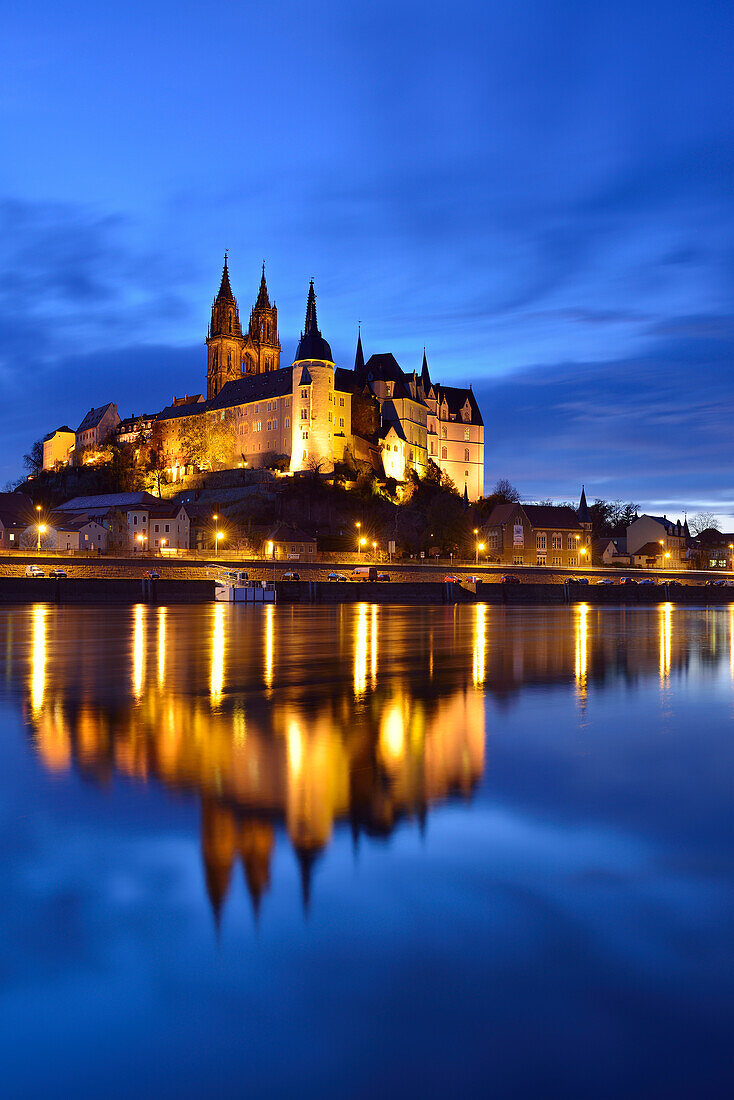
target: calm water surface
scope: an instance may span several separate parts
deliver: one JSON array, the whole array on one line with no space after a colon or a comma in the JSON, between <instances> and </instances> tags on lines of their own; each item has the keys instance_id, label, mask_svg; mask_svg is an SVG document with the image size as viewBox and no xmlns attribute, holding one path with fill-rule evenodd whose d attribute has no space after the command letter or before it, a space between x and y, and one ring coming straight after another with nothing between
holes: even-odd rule
<instances>
[{"instance_id":1,"label":"calm water surface","mask_svg":"<svg viewBox=\"0 0 734 1100\"><path fill-rule=\"evenodd\" d=\"M333 608L155 607L71 609L42 605L0 610L0 862L4 892L0 916L0 1059L4 1096L408 1097L413 1096L715 1097L732 1095L734 988L734 610L343 606Z\"/></svg>"}]
</instances>

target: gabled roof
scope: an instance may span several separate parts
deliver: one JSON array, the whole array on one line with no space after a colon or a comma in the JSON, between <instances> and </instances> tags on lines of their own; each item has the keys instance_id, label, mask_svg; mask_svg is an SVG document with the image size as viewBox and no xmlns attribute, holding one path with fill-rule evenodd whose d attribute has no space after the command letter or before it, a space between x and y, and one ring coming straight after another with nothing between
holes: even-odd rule
<instances>
[{"instance_id":1,"label":"gabled roof","mask_svg":"<svg viewBox=\"0 0 734 1100\"><path fill-rule=\"evenodd\" d=\"M654 521L663 527L667 534L680 537L685 534L684 526L679 521L673 521L664 516L656 516L644 514L635 518L642 519L649 519Z\"/></svg>"},{"instance_id":2,"label":"gabled roof","mask_svg":"<svg viewBox=\"0 0 734 1100\"><path fill-rule=\"evenodd\" d=\"M575 511L567 506L533 505L509 502L495 506L487 521L488 526L500 525L508 522L516 509L520 509L527 519L530 526L536 528L582 531Z\"/></svg>"},{"instance_id":3,"label":"gabled roof","mask_svg":"<svg viewBox=\"0 0 734 1100\"><path fill-rule=\"evenodd\" d=\"M185 512L188 518L190 518L188 513L187 506L179 502L173 501L160 501L156 504L150 506L149 513L150 517L156 519L175 519L181 510Z\"/></svg>"},{"instance_id":4,"label":"gabled roof","mask_svg":"<svg viewBox=\"0 0 734 1100\"><path fill-rule=\"evenodd\" d=\"M35 518L34 513L34 507L31 498L24 493L16 492L2 492L0 496L0 513L4 526L10 526L20 524L26 525Z\"/></svg>"},{"instance_id":5,"label":"gabled roof","mask_svg":"<svg viewBox=\"0 0 734 1100\"><path fill-rule=\"evenodd\" d=\"M452 387L434 384L433 388L439 406L445 401L450 415L454 416L460 420L462 411L468 400L471 413L471 418L469 422L476 425L483 426L483 419L474 395L472 389Z\"/></svg>"},{"instance_id":6,"label":"gabled roof","mask_svg":"<svg viewBox=\"0 0 734 1100\"><path fill-rule=\"evenodd\" d=\"M401 424L399 420L393 421L384 421L379 431L378 436L381 440L387 438L391 431L395 433L396 436L406 442L408 442Z\"/></svg>"},{"instance_id":7,"label":"gabled roof","mask_svg":"<svg viewBox=\"0 0 734 1100\"><path fill-rule=\"evenodd\" d=\"M111 402L99 407L90 409L77 429L77 434L92 429L98 425L107 411L114 405Z\"/></svg>"},{"instance_id":8,"label":"gabled roof","mask_svg":"<svg viewBox=\"0 0 734 1100\"><path fill-rule=\"evenodd\" d=\"M134 493L100 494L73 498L61 506L62 512L87 512L95 514L111 509L125 509L135 507L139 508L157 504L157 498L146 492L138 492Z\"/></svg>"},{"instance_id":9,"label":"gabled roof","mask_svg":"<svg viewBox=\"0 0 734 1100\"><path fill-rule=\"evenodd\" d=\"M180 404L172 405L167 407L154 418L158 421L168 421L200 414L210 407L210 403L198 401L194 401L186 404Z\"/></svg>"},{"instance_id":10,"label":"gabled roof","mask_svg":"<svg viewBox=\"0 0 734 1100\"><path fill-rule=\"evenodd\" d=\"M64 510L51 513L46 522L51 527L56 530L71 531L78 531L90 524L96 522L90 516L83 514L70 513Z\"/></svg>"},{"instance_id":11,"label":"gabled roof","mask_svg":"<svg viewBox=\"0 0 734 1100\"><path fill-rule=\"evenodd\" d=\"M204 405L198 405L199 409L217 410L234 407L256 401L291 394L293 386L293 367L284 367L277 370L246 376L226 383L215 397Z\"/></svg>"},{"instance_id":12,"label":"gabled roof","mask_svg":"<svg viewBox=\"0 0 734 1100\"><path fill-rule=\"evenodd\" d=\"M270 530L267 536L268 539L275 542L298 541L305 542L303 541L316 542L316 536L296 527L285 524L279 524Z\"/></svg>"},{"instance_id":13,"label":"gabled roof","mask_svg":"<svg viewBox=\"0 0 734 1100\"><path fill-rule=\"evenodd\" d=\"M634 557L641 556L651 558L659 556L663 551L663 549L658 542L651 541L646 543L633 552L632 556Z\"/></svg>"},{"instance_id":14,"label":"gabled roof","mask_svg":"<svg viewBox=\"0 0 734 1100\"><path fill-rule=\"evenodd\" d=\"M49 441L54 438L55 435L62 432L74 435L74 431L69 427L64 425L47 434L47 435L43 437L43 442Z\"/></svg>"}]
</instances>

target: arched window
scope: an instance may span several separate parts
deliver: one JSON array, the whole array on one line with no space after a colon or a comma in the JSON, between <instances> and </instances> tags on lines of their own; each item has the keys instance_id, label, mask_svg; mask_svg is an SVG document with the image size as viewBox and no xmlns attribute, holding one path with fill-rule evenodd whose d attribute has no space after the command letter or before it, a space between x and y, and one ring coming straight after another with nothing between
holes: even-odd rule
<instances>
[{"instance_id":1,"label":"arched window","mask_svg":"<svg viewBox=\"0 0 734 1100\"><path fill-rule=\"evenodd\" d=\"M446 447L442 447L441 454L442 459L445 460L447 459L447 449Z\"/></svg>"}]
</instances>

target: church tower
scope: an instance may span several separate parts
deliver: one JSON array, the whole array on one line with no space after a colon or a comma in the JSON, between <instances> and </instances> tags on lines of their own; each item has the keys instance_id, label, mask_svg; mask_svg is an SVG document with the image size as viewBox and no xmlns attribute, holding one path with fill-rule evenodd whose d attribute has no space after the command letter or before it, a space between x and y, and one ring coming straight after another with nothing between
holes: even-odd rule
<instances>
[{"instance_id":1,"label":"church tower","mask_svg":"<svg viewBox=\"0 0 734 1100\"><path fill-rule=\"evenodd\" d=\"M207 399L213 398L226 383L242 376L244 353L247 341L243 338L239 317L238 306L231 289L228 271L227 256L225 252L224 265L220 289L213 303L211 319L206 342L208 347L207 376Z\"/></svg>"},{"instance_id":2,"label":"church tower","mask_svg":"<svg viewBox=\"0 0 734 1100\"><path fill-rule=\"evenodd\" d=\"M277 307L270 302L265 275L265 263L263 262L261 281L257 300L251 312L249 328L249 335L255 349L256 356L247 356L247 373L260 373L279 369L281 348L278 337L277 322Z\"/></svg>"},{"instance_id":3,"label":"church tower","mask_svg":"<svg viewBox=\"0 0 734 1100\"><path fill-rule=\"evenodd\" d=\"M293 366L293 395L291 471L307 469L313 462L325 473L333 471L334 455L333 441L335 404L334 397L334 377L335 367L330 347L318 328L314 285L311 279L308 295L305 325L298 346Z\"/></svg>"}]
</instances>

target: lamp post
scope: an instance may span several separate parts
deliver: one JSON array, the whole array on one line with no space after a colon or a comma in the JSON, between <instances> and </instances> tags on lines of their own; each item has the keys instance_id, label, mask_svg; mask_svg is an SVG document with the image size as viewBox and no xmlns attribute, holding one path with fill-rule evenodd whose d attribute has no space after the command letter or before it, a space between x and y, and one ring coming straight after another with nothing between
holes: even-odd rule
<instances>
[{"instance_id":1,"label":"lamp post","mask_svg":"<svg viewBox=\"0 0 734 1100\"><path fill-rule=\"evenodd\" d=\"M664 568L664 559L669 556L669 554L665 555L663 551L664 545L664 541L665 540L662 539L658 540L661 547L661 557L663 560L663 566L660 568Z\"/></svg>"},{"instance_id":2,"label":"lamp post","mask_svg":"<svg viewBox=\"0 0 734 1100\"><path fill-rule=\"evenodd\" d=\"M161 555L162 555L164 547L167 545L168 540L164 538L162 538L160 543L160 547Z\"/></svg>"},{"instance_id":3,"label":"lamp post","mask_svg":"<svg viewBox=\"0 0 734 1100\"><path fill-rule=\"evenodd\" d=\"M39 522L38 528L38 532L37 549L40 553L41 545L41 537L42 533L45 533L46 529L46 525Z\"/></svg>"},{"instance_id":4,"label":"lamp post","mask_svg":"<svg viewBox=\"0 0 734 1100\"><path fill-rule=\"evenodd\" d=\"M377 559L377 545L376 541L373 541L372 544L373 551L373 555L375 562Z\"/></svg>"},{"instance_id":5,"label":"lamp post","mask_svg":"<svg viewBox=\"0 0 734 1100\"><path fill-rule=\"evenodd\" d=\"M215 556L218 556L219 532L218 527L218 514L213 514L213 519L215 523Z\"/></svg>"},{"instance_id":6,"label":"lamp post","mask_svg":"<svg viewBox=\"0 0 734 1100\"><path fill-rule=\"evenodd\" d=\"M734 572L734 543L729 543L730 557L730 570Z\"/></svg>"},{"instance_id":7,"label":"lamp post","mask_svg":"<svg viewBox=\"0 0 734 1100\"><path fill-rule=\"evenodd\" d=\"M362 546L366 545L367 541L366 537L363 536L359 538L358 547L358 561L361 560L361 550Z\"/></svg>"},{"instance_id":8,"label":"lamp post","mask_svg":"<svg viewBox=\"0 0 734 1100\"><path fill-rule=\"evenodd\" d=\"M478 542L476 545L476 565L478 565L478 561L479 553L485 551L485 544L482 542Z\"/></svg>"},{"instance_id":9,"label":"lamp post","mask_svg":"<svg viewBox=\"0 0 734 1100\"><path fill-rule=\"evenodd\" d=\"M218 556L218 550L220 541L224 538L224 532L217 530L216 535L215 544L215 555Z\"/></svg>"}]
</instances>

